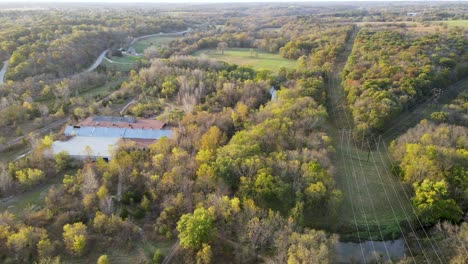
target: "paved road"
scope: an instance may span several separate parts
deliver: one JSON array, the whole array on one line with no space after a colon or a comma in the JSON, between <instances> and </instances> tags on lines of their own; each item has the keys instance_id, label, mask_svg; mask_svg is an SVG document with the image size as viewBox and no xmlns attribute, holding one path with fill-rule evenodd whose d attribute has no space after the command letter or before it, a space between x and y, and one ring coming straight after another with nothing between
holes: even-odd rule
<instances>
[{"instance_id":1,"label":"paved road","mask_svg":"<svg viewBox=\"0 0 468 264\"><path fill-rule=\"evenodd\" d=\"M110 49L107 49L102 52L101 53L97 59L94 63L94 64L89 67L89 68L84 71L85 73L90 72L91 72L97 68L101 63L103 59L104 59L106 54L109 50Z\"/></svg>"},{"instance_id":2,"label":"paved road","mask_svg":"<svg viewBox=\"0 0 468 264\"><path fill-rule=\"evenodd\" d=\"M1 70L0 71L0 84L3 84L4 82L4 77L6 73L9 61L10 60L7 60L3 62L3 66Z\"/></svg>"}]
</instances>

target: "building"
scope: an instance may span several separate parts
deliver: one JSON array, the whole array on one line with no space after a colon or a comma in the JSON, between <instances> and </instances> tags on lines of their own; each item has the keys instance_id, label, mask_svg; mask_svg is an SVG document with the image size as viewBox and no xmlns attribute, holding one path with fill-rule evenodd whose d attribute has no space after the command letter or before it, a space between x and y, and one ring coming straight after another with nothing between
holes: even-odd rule
<instances>
[{"instance_id":1,"label":"building","mask_svg":"<svg viewBox=\"0 0 468 264\"><path fill-rule=\"evenodd\" d=\"M142 119L131 117L93 116L75 125L65 127L64 135L70 138L66 141L57 141L52 144L52 154L56 154L62 151L66 151L70 156L76 159L84 159L88 158L95 159L99 157L106 159L111 159L113 150L121 143L132 143L135 147L144 148L155 142L154 141L163 137L171 137L174 131L166 128L166 124L158 120Z\"/></svg>"}]
</instances>

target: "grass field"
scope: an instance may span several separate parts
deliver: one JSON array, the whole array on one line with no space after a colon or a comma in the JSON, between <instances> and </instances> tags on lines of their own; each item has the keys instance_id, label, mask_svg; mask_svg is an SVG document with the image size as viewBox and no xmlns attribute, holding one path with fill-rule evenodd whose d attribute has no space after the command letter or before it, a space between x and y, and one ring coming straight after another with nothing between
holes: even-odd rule
<instances>
[{"instance_id":1,"label":"grass field","mask_svg":"<svg viewBox=\"0 0 468 264\"><path fill-rule=\"evenodd\" d=\"M224 55L215 49L207 49L198 51L193 55L198 56L205 53L208 57L230 63L241 65L248 65L258 70L261 69L272 70L270 71L276 72L282 67L290 68L294 68L297 66L297 62L293 60L283 59L279 54L275 54L263 52L258 52L258 55L252 54L249 48L230 48L224 51Z\"/></svg>"},{"instance_id":2,"label":"grass field","mask_svg":"<svg viewBox=\"0 0 468 264\"><path fill-rule=\"evenodd\" d=\"M154 36L148 38L137 41L133 46L138 53L143 53L145 49L151 46L157 46L161 47L162 46L167 45L172 41L177 39L180 37L174 36Z\"/></svg>"},{"instance_id":3,"label":"grass field","mask_svg":"<svg viewBox=\"0 0 468 264\"><path fill-rule=\"evenodd\" d=\"M413 220L411 205L406 197L398 179L390 173L390 161L383 147L380 151L374 150L370 152L361 146L361 142L354 142L350 133L340 130L352 128L352 119L345 103L339 77L336 73L330 80L327 87L329 114L330 112L330 132L333 136L336 151L332 161L335 166L335 178L338 188L343 194L342 205L337 213L335 231L339 232L342 239L347 240L378 240L396 238L400 236L400 222L403 229L407 220Z\"/></svg>"},{"instance_id":4,"label":"grass field","mask_svg":"<svg viewBox=\"0 0 468 264\"><path fill-rule=\"evenodd\" d=\"M466 28L468 28L468 20L443 20L439 21L434 21L432 22L437 24L441 23L446 24L450 27L454 27L456 26Z\"/></svg>"},{"instance_id":5,"label":"grass field","mask_svg":"<svg viewBox=\"0 0 468 264\"><path fill-rule=\"evenodd\" d=\"M48 191L52 185L61 183L63 178L63 173L62 175L49 179L46 182L27 191L16 195L10 199L0 202L0 212L7 210L17 215L21 215L24 209L29 208L33 208L44 205L44 199ZM69 171L65 174L74 174L76 171Z\"/></svg>"},{"instance_id":6,"label":"grass field","mask_svg":"<svg viewBox=\"0 0 468 264\"><path fill-rule=\"evenodd\" d=\"M142 60L142 57L138 56L134 56L129 55L127 56L118 57L116 56L109 58L112 62L108 61L109 60L104 59L102 63L107 67L115 70L127 72L133 69L133 65L135 65L138 61Z\"/></svg>"}]
</instances>

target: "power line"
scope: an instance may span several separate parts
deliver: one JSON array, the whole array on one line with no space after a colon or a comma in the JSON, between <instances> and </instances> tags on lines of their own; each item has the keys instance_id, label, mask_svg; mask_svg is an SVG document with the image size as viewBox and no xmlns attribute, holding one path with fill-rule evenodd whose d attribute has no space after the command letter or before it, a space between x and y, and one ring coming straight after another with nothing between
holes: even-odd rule
<instances>
[{"instance_id":1,"label":"power line","mask_svg":"<svg viewBox=\"0 0 468 264\"><path fill-rule=\"evenodd\" d=\"M412 203L411 204L411 200L406 192L402 183L399 179L398 181L400 186L413 212L416 219L429 242L436 255L441 263L444 263L441 259L434 246L419 218L417 213ZM385 149L384 149L386 154L388 158L391 162L391 158L388 152L388 150L386 145L385 143L381 145L384 145ZM391 173L388 172L388 170L385 170L387 174L391 177ZM394 186L392 186L393 189L396 194L396 190ZM398 199L401 204L401 202L400 198L398 195L397 197ZM416 239L417 238L417 234L413 231L415 235ZM439 246L438 246L436 241L434 241L439 249L440 250ZM445 259L445 255L442 255L444 258ZM406 210L405 212L404 210L405 214L406 216ZM411 228L411 222L410 224L409 222L410 226ZM382 159L382 156L379 157Z\"/></svg>"},{"instance_id":2,"label":"power line","mask_svg":"<svg viewBox=\"0 0 468 264\"><path fill-rule=\"evenodd\" d=\"M351 207L354 221L357 234L359 242L359 247L360 245L361 253L365 264L367 262L366 259L363 248L361 240L358 226L357 221L356 214L354 209L354 205L351 201ZM344 130L341 131L340 152L343 160L344 162L343 146L343 142ZM348 176L347 172L347 170L348 172L346 163L344 163L345 167L345 172L346 176ZM351 193L351 189L349 185L350 184L346 184L348 188L349 193Z\"/></svg>"}]
</instances>

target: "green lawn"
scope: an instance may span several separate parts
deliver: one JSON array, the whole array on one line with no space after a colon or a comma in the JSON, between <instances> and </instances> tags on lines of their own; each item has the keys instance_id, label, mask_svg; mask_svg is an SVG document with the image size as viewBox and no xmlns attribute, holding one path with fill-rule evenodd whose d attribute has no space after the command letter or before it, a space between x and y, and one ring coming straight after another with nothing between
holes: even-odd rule
<instances>
[{"instance_id":1,"label":"green lawn","mask_svg":"<svg viewBox=\"0 0 468 264\"><path fill-rule=\"evenodd\" d=\"M135 65L138 61L142 60L142 57L138 56L134 56L128 55L130 56L125 56L119 57L115 56L109 59L116 63L109 62L108 60L104 59L102 63L108 68L117 70L127 72L133 69L133 65Z\"/></svg>"},{"instance_id":2,"label":"green lawn","mask_svg":"<svg viewBox=\"0 0 468 264\"><path fill-rule=\"evenodd\" d=\"M468 28L468 20L442 20L440 21L433 21L433 23L438 23L436 24L442 23L446 24L450 27L454 27L456 26L466 28Z\"/></svg>"},{"instance_id":3,"label":"green lawn","mask_svg":"<svg viewBox=\"0 0 468 264\"><path fill-rule=\"evenodd\" d=\"M78 95L85 98L94 98L94 97L99 95L102 97L104 97L110 94L113 89L121 84L124 80L124 78L116 80L110 81L105 84L101 86L95 87L88 90L83 91Z\"/></svg>"},{"instance_id":4,"label":"green lawn","mask_svg":"<svg viewBox=\"0 0 468 264\"><path fill-rule=\"evenodd\" d=\"M338 188L342 193L342 203L340 208L337 212L336 219L323 224L323 228L330 228L325 225L332 226L332 231L339 233L342 239L347 240L369 239L382 240L381 231L384 238L389 239L400 236L399 222L406 223L405 211L411 221L413 217L411 205L405 195L397 177L390 173L390 161L384 148L368 152L366 147L362 148L360 142L354 143L351 134L342 134L342 129L348 129L353 126L349 111L344 105L343 91L340 85L341 81L337 74L331 77L327 87L330 109L330 125L329 130L334 139L335 153L333 157L333 163L335 167L334 177ZM307 219L313 219L313 212L307 212ZM359 236L356 230L356 225L358 226ZM316 224L311 221L311 225Z\"/></svg>"},{"instance_id":5,"label":"green lawn","mask_svg":"<svg viewBox=\"0 0 468 264\"><path fill-rule=\"evenodd\" d=\"M276 72L282 67L290 68L294 68L298 65L296 61L282 58L279 54L275 54L264 52L260 52L251 54L250 49L246 48L229 48L224 51L224 55L220 52L215 49L206 49L197 51L192 55L196 56L200 56L202 54L206 54L208 57L230 63L241 65L248 65L258 70L261 69L272 70L270 71Z\"/></svg>"},{"instance_id":6,"label":"green lawn","mask_svg":"<svg viewBox=\"0 0 468 264\"><path fill-rule=\"evenodd\" d=\"M159 46L159 47L167 45L172 41L177 39L180 37L176 36L155 36L137 41L133 46L138 53L143 53L145 49L151 46Z\"/></svg>"}]
</instances>

